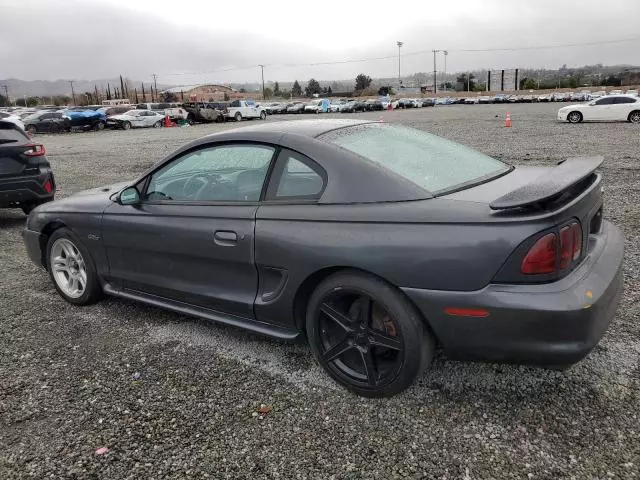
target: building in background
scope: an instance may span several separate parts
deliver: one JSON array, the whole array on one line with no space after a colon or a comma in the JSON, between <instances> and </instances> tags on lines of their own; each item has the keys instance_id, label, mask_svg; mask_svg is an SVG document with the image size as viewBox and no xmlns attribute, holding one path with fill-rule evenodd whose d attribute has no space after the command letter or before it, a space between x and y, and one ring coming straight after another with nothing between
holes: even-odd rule
<instances>
[{"instance_id":1,"label":"building in background","mask_svg":"<svg viewBox=\"0 0 640 480\"><path fill-rule=\"evenodd\" d=\"M239 98L250 98L257 99L261 98L261 92L240 92L228 86L213 84L201 84L199 85L188 85L172 87L160 92L160 96L167 94L174 94L176 97L176 101L220 101L231 100Z\"/></svg>"}]
</instances>

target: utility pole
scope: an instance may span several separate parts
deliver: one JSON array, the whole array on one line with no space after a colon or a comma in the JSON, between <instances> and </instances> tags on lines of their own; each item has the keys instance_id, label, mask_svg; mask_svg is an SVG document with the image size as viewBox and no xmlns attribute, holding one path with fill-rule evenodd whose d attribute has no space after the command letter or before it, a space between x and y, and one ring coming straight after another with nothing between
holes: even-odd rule
<instances>
[{"instance_id":1,"label":"utility pole","mask_svg":"<svg viewBox=\"0 0 640 480\"><path fill-rule=\"evenodd\" d=\"M7 106L11 106L11 103L9 97L8 90L8 86L6 84L2 86L4 88L7 105Z\"/></svg>"},{"instance_id":2,"label":"utility pole","mask_svg":"<svg viewBox=\"0 0 640 480\"><path fill-rule=\"evenodd\" d=\"M74 106L76 105L76 100L75 93L73 85L74 81L72 80L69 81L71 87L72 95Z\"/></svg>"},{"instance_id":3,"label":"utility pole","mask_svg":"<svg viewBox=\"0 0 640 480\"><path fill-rule=\"evenodd\" d=\"M444 78L443 83L445 91L446 89L446 85L447 79L446 75L447 69L447 61L448 51L446 50L443 51L444 55Z\"/></svg>"},{"instance_id":4,"label":"utility pole","mask_svg":"<svg viewBox=\"0 0 640 480\"><path fill-rule=\"evenodd\" d=\"M399 87L401 84L401 47L403 46L403 42L399 41L397 41L398 51L398 75Z\"/></svg>"},{"instance_id":5,"label":"utility pole","mask_svg":"<svg viewBox=\"0 0 640 480\"><path fill-rule=\"evenodd\" d=\"M156 97L155 100L154 100L154 96L152 91L152 101L156 101L157 101L157 94L158 96L157 87L157 74L153 73L155 74L152 74L154 80L155 96Z\"/></svg>"},{"instance_id":6,"label":"utility pole","mask_svg":"<svg viewBox=\"0 0 640 480\"><path fill-rule=\"evenodd\" d=\"M437 95L437 73L436 58L436 54L441 50L435 50L434 48L433 53L433 79L434 91L434 95Z\"/></svg>"},{"instance_id":7,"label":"utility pole","mask_svg":"<svg viewBox=\"0 0 640 480\"><path fill-rule=\"evenodd\" d=\"M264 65L260 64L259 67L261 68L262 84L262 91L263 101L266 100L265 97L265 93L264 74Z\"/></svg>"}]
</instances>

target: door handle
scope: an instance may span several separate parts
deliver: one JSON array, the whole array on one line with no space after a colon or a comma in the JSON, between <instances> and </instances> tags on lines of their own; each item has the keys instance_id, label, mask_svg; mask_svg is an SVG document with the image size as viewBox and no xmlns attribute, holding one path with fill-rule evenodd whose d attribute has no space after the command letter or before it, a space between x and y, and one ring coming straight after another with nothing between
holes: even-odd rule
<instances>
[{"instance_id":1,"label":"door handle","mask_svg":"<svg viewBox=\"0 0 640 480\"><path fill-rule=\"evenodd\" d=\"M214 241L217 245L224 246L233 246L237 244L238 237L236 232L230 231L219 230L214 233Z\"/></svg>"}]
</instances>

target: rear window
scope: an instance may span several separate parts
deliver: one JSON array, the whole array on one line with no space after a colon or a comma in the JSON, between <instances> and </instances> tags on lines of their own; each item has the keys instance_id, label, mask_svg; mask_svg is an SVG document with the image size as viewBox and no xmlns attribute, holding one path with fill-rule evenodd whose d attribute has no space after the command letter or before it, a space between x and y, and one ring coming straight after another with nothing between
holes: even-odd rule
<instances>
[{"instance_id":1,"label":"rear window","mask_svg":"<svg viewBox=\"0 0 640 480\"><path fill-rule=\"evenodd\" d=\"M8 143L24 142L25 140L29 141L29 137L24 133L14 124L10 122L0 120L0 145Z\"/></svg>"},{"instance_id":2,"label":"rear window","mask_svg":"<svg viewBox=\"0 0 640 480\"><path fill-rule=\"evenodd\" d=\"M422 131L390 124L374 123L334 130L323 135L319 138L359 155L409 180L433 194L441 194L485 181L510 171L511 167L497 160L462 145Z\"/></svg>"}]
</instances>

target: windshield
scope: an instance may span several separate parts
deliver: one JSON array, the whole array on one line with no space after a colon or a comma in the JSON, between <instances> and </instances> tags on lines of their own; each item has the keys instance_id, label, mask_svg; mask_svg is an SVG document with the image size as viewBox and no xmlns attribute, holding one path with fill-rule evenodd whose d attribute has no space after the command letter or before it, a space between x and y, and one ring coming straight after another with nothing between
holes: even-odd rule
<instances>
[{"instance_id":1,"label":"windshield","mask_svg":"<svg viewBox=\"0 0 640 480\"><path fill-rule=\"evenodd\" d=\"M508 172L511 167L501 162L462 145L422 131L396 125L373 123L335 130L323 135L321 139L357 154L409 180L433 194L439 194L484 181Z\"/></svg>"}]
</instances>

